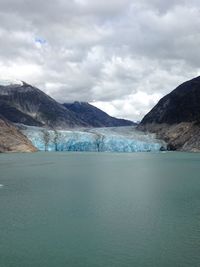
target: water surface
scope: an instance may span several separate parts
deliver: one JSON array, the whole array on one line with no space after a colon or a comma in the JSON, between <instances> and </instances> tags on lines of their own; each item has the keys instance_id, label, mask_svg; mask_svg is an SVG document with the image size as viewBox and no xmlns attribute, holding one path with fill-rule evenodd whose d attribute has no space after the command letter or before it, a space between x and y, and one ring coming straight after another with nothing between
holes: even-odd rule
<instances>
[{"instance_id":1,"label":"water surface","mask_svg":"<svg viewBox=\"0 0 200 267\"><path fill-rule=\"evenodd\" d=\"M0 267L131 267L200 267L200 154L180 153L144 153L122 154L100 153L45 153L41 152L33 154L0 154L0 223Z\"/></svg>"}]
</instances>

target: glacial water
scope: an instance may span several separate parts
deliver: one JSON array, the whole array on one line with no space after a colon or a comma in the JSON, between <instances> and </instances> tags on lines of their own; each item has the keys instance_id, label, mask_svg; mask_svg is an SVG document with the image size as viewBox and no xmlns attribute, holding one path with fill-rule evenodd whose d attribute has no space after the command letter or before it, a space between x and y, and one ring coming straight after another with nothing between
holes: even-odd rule
<instances>
[{"instance_id":1,"label":"glacial water","mask_svg":"<svg viewBox=\"0 0 200 267\"><path fill-rule=\"evenodd\" d=\"M56 132L52 130L46 131L42 128L36 127L23 126L23 132L29 139L33 144L36 147L41 151L47 150L50 151L82 151L91 152L136 152L159 151L162 147L162 149L166 149L166 145L163 141L156 139L154 134L146 134L142 132L137 131L134 127L122 127L100 128L94 128L70 130L60 130ZM47 138L44 137L48 134Z\"/></svg>"},{"instance_id":2,"label":"glacial water","mask_svg":"<svg viewBox=\"0 0 200 267\"><path fill-rule=\"evenodd\" d=\"M200 154L184 153L94 153L56 152L49 153L40 152L32 154L0 154L0 267L127 267L200 267Z\"/></svg>"}]
</instances>

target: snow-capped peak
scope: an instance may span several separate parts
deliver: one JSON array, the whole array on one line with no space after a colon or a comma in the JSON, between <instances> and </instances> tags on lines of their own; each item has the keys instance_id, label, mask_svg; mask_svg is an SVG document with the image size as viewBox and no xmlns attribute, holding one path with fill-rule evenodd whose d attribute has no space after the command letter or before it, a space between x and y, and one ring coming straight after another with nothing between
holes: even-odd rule
<instances>
[{"instance_id":1,"label":"snow-capped peak","mask_svg":"<svg viewBox=\"0 0 200 267\"><path fill-rule=\"evenodd\" d=\"M19 80L15 79L1 79L0 77L0 85L5 86L14 85L18 85L22 86L23 84L23 82Z\"/></svg>"}]
</instances>

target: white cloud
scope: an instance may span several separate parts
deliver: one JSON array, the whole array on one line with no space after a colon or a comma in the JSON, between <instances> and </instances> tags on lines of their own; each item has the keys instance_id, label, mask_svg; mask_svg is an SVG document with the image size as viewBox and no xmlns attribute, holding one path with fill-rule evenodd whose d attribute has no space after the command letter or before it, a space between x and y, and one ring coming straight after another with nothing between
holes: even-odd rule
<instances>
[{"instance_id":1,"label":"white cloud","mask_svg":"<svg viewBox=\"0 0 200 267\"><path fill-rule=\"evenodd\" d=\"M124 114L123 117L127 119L134 120L139 120L143 114L148 112L150 107L150 106L155 105L158 101L160 99L161 95L157 93L152 94L148 94L145 92L140 91L134 94L127 96L125 99L121 100L120 99L111 101L109 102L103 102L99 101L90 103L103 110L106 110L109 114L113 116L120 117L122 112ZM143 109L141 111L141 107L142 105Z\"/></svg>"},{"instance_id":2,"label":"white cloud","mask_svg":"<svg viewBox=\"0 0 200 267\"><path fill-rule=\"evenodd\" d=\"M100 107L112 115L136 120L140 119L150 110L160 97L174 89L178 84L200 74L199 64L200 60L199 48L200 44L200 3L196 0L171 0L167 1L149 0L112 0L108 1L90 0L76 0L72 1L58 0L50 0L46 2L26 0L26 4L23 0L0 0L0 14L1 18L0 33L0 75L23 80L39 87L59 101L64 102L76 100L94 102L96 106Z\"/></svg>"}]
</instances>

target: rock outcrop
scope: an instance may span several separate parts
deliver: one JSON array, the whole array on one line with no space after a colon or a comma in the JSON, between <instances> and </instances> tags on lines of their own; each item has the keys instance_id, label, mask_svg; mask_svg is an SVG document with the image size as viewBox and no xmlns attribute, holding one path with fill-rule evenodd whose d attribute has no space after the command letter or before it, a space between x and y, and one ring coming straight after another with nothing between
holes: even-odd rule
<instances>
[{"instance_id":1,"label":"rock outcrop","mask_svg":"<svg viewBox=\"0 0 200 267\"><path fill-rule=\"evenodd\" d=\"M33 152L37 151L37 150L27 138L27 137L22 134L15 126L10 123L5 119L1 116L0 117L0 152Z\"/></svg>"},{"instance_id":2,"label":"rock outcrop","mask_svg":"<svg viewBox=\"0 0 200 267\"><path fill-rule=\"evenodd\" d=\"M168 145L169 150L192 151L200 151L200 77L198 77L184 83L179 86L169 94L162 98L158 103L142 120L138 127L138 129L151 132L156 133L158 137L166 141Z\"/></svg>"}]
</instances>

